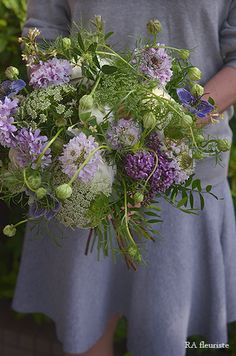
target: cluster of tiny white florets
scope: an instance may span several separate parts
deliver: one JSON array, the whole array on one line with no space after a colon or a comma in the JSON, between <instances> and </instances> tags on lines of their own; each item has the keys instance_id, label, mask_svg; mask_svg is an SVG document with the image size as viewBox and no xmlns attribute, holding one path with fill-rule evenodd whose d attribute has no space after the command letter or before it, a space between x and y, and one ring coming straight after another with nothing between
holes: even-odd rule
<instances>
[{"instance_id":1,"label":"cluster of tiny white florets","mask_svg":"<svg viewBox=\"0 0 236 356\"><path fill-rule=\"evenodd\" d=\"M68 99L75 95L76 89L71 84L65 84L67 85L55 86L50 86L44 89L38 89L29 94L27 98L21 105L19 112L20 116L28 117L32 120L36 120L40 123L47 121L48 117L48 112L51 110L56 111L59 115L62 114L64 118L70 118L73 114L73 110L76 104L75 101ZM66 104L65 103L65 97L67 97Z\"/></svg>"},{"instance_id":2,"label":"cluster of tiny white florets","mask_svg":"<svg viewBox=\"0 0 236 356\"><path fill-rule=\"evenodd\" d=\"M92 202L95 200L98 195L102 193L108 197L112 192L113 174L102 166L101 164L101 168L91 182L87 183L80 181L76 180L72 185L73 193L70 198L66 199L62 204L61 208L56 217L62 224L68 227L73 228L79 227L84 228L89 226L92 216L88 217L89 210ZM64 183L68 181L67 176L63 174L59 169L54 175L53 184L57 186Z\"/></svg>"}]
</instances>

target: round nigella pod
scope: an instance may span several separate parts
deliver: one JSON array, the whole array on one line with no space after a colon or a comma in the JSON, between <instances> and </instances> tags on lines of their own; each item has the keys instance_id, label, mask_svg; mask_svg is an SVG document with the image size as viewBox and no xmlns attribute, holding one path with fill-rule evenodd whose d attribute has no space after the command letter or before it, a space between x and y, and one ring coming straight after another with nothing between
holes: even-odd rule
<instances>
[{"instance_id":1,"label":"round nigella pod","mask_svg":"<svg viewBox=\"0 0 236 356\"><path fill-rule=\"evenodd\" d=\"M10 66L5 70L5 74L8 79L11 80L17 79L19 75L19 71L16 67L12 66Z\"/></svg>"},{"instance_id":2,"label":"round nigella pod","mask_svg":"<svg viewBox=\"0 0 236 356\"><path fill-rule=\"evenodd\" d=\"M190 55L190 51L186 49L183 49L179 51L179 56L180 54L181 59L186 60L188 59Z\"/></svg>"},{"instance_id":3,"label":"round nigella pod","mask_svg":"<svg viewBox=\"0 0 236 356\"><path fill-rule=\"evenodd\" d=\"M144 194L140 192L136 192L134 195L133 200L134 198L134 202L138 204L138 203L142 203L144 199Z\"/></svg>"},{"instance_id":4,"label":"round nigella pod","mask_svg":"<svg viewBox=\"0 0 236 356\"><path fill-rule=\"evenodd\" d=\"M42 182L41 177L40 175L36 173L36 174L29 176L27 179L28 184L31 189L32 187L32 190L36 190L40 187L41 183Z\"/></svg>"},{"instance_id":5,"label":"round nigella pod","mask_svg":"<svg viewBox=\"0 0 236 356\"><path fill-rule=\"evenodd\" d=\"M143 119L143 127L146 129L150 129L155 127L157 120L156 122L156 118L155 115L151 112L144 114Z\"/></svg>"},{"instance_id":6,"label":"round nigella pod","mask_svg":"<svg viewBox=\"0 0 236 356\"><path fill-rule=\"evenodd\" d=\"M61 200L65 200L69 198L72 194L73 191L70 185L66 183L64 184L63 184L57 187L55 191L56 193L57 198Z\"/></svg>"},{"instance_id":7,"label":"round nigella pod","mask_svg":"<svg viewBox=\"0 0 236 356\"><path fill-rule=\"evenodd\" d=\"M204 89L201 85L197 84L194 84L192 87L191 91L194 96L199 96L199 97L203 95L204 93Z\"/></svg>"},{"instance_id":8,"label":"round nigella pod","mask_svg":"<svg viewBox=\"0 0 236 356\"><path fill-rule=\"evenodd\" d=\"M155 19L150 20L147 24L147 29L150 34L155 35L162 31L162 26L159 20Z\"/></svg>"},{"instance_id":9,"label":"round nigella pod","mask_svg":"<svg viewBox=\"0 0 236 356\"><path fill-rule=\"evenodd\" d=\"M191 126L193 124L193 120L191 116L189 115L184 115L181 119L181 124L182 122L183 126Z\"/></svg>"},{"instance_id":10,"label":"round nigella pod","mask_svg":"<svg viewBox=\"0 0 236 356\"><path fill-rule=\"evenodd\" d=\"M196 135L195 137L195 141L198 143L200 143L204 141L205 140L204 136L199 134L200 135Z\"/></svg>"},{"instance_id":11,"label":"round nigella pod","mask_svg":"<svg viewBox=\"0 0 236 356\"><path fill-rule=\"evenodd\" d=\"M71 48L71 39L67 37L64 37L62 40L62 42L63 48L67 50Z\"/></svg>"},{"instance_id":12,"label":"round nigella pod","mask_svg":"<svg viewBox=\"0 0 236 356\"><path fill-rule=\"evenodd\" d=\"M230 150L231 146L231 144L229 140L227 139L221 139L217 140L217 147L220 151L225 152Z\"/></svg>"},{"instance_id":13,"label":"round nigella pod","mask_svg":"<svg viewBox=\"0 0 236 356\"><path fill-rule=\"evenodd\" d=\"M195 151L194 153L193 151L192 158L195 159L200 160L204 158L204 154L203 153L199 151Z\"/></svg>"},{"instance_id":14,"label":"round nigella pod","mask_svg":"<svg viewBox=\"0 0 236 356\"><path fill-rule=\"evenodd\" d=\"M38 200L39 198L39 200L43 198L47 195L47 190L45 188L41 187L37 189L35 193Z\"/></svg>"},{"instance_id":15,"label":"round nigella pod","mask_svg":"<svg viewBox=\"0 0 236 356\"><path fill-rule=\"evenodd\" d=\"M15 236L16 232L16 230L15 226L11 224L12 225L6 225L3 230L3 234L6 236L11 237Z\"/></svg>"},{"instance_id":16,"label":"round nigella pod","mask_svg":"<svg viewBox=\"0 0 236 356\"><path fill-rule=\"evenodd\" d=\"M79 116L81 120L87 120L91 117L91 113L93 108L94 102L92 95L85 95L80 99L79 104Z\"/></svg>"},{"instance_id":17,"label":"round nigella pod","mask_svg":"<svg viewBox=\"0 0 236 356\"><path fill-rule=\"evenodd\" d=\"M189 67L188 74L189 78L192 80L197 81L201 79L202 75L202 73L199 68L195 67L191 67L190 69Z\"/></svg>"}]
</instances>

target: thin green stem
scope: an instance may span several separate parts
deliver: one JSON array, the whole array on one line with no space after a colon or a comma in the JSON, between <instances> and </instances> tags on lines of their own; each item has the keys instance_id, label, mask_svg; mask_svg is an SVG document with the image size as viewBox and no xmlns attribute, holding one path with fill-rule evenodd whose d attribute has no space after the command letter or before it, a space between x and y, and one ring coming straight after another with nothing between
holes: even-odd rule
<instances>
[{"instance_id":1,"label":"thin green stem","mask_svg":"<svg viewBox=\"0 0 236 356\"><path fill-rule=\"evenodd\" d=\"M122 181L124 189L124 208L125 216L124 214L126 228L128 235L129 238L132 243L132 244L136 246L136 245L135 241L134 241L129 229L128 218L128 213L127 196L127 192L126 185L124 179L122 179Z\"/></svg>"},{"instance_id":2,"label":"thin green stem","mask_svg":"<svg viewBox=\"0 0 236 356\"><path fill-rule=\"evenodd\" d=\"M15 224L14 226L16 229L16 227L28 222L29 221L35 220L35 218L28 218L26 219L21 221Z\"/></svg>"},{"instance_id":3,"label":"thin green stem","mask_svg":"<svg viewBox=\"0 0 236 356\"><path fill-rule=\"evenodd\" d=\"M158 164L159 161L158 156L155 151L151 150L154 154L156 159L155 165L152 171L146 181L145 180L144 188L146 188L147 184L155 172L157 168Z\"/></svg>"},{"instance_id":4,"label":"thin green stem","mask_svg":"<svg viewBox=\"0 0 236 356\"><path fill-rule=\"evenodd\" d=\"M105 145L102 145L98 147L92 151L90 153L83 163L80 166L75 173L71 179L68 184L71 185L72 185L77 178L80 172L90 160L96 152L102 149L109 149L109 147Z\"/></svg>"},{"instance_id":5,"label":"thin green stem","mask_svg":"<svg viewBox=\"0 0 236 356\"><path fill-rule=\"evenodd\" d=\"M50 147L57 138L61 133L64 129L65 128L61 128L56 134L47 144L41 153L38 157L37 161L36 162L36 166L38 169L38 165L39 166L42 159L45 153Z\"/></svg>"}]
</instances>

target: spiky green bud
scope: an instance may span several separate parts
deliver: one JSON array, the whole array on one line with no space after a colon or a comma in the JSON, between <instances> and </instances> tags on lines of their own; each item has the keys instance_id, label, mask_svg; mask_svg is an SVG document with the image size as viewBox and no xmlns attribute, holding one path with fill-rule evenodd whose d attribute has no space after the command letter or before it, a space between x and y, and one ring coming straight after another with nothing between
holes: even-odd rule
<instances>
[{"instance_id":1,"label":"spiky green bud","mask_svg":"<svg viewBox=\"0 0 236 356\"><path fill-rule=\"evenodd\" d=\"M27 178L27 181L30 188L32 188L32 190L35 190L39 188L41 184L41 181L42 183L41 177L39 173L36 173L32 175Z\"/></svg>"},{"instance_id":2,"label":"spiky green bud","mask_svg":"<svg viewBox=\"0 0 236 356\"><path fill-rule=\"evenodd\" d=\"M62 40L62 44L65 50L66 49L67 50L71 48L71 39L67 37L64 37Z\"/></svg>"},{"instance_id":3,"label":"spiky green bud","mask_svg":"<svg viewBox=\"0 0 236 356\"><path fill-rule=\"evenodd\" d=\"M183 49L179 51L179 56L180 54L181 59L186 60L188 59L190 55L190 51L186 49Z\"/></svg>"},{"instance_id":4,"label":"spiky green bud","mask_svg":"<svg viewBox=\"0 0 236 356\"><path fill-rule=\"evenodd\" d=\"M231 144L229 140L227 139L221 139L217 140L217 147L220 151L225 152L230 150L231 146Z\"/></svg>"},{"instance_id":5,"label":"spiky green bud","mask_svg":"<svg viewBox=\"0 0 236 356\"><path fill-rule=\"evenodd\" d=\"M144 198L144 194L140 192L136 192L134 195L134 201L135 203L139 203L143 202Z\"/></svg>"}]
</instances>

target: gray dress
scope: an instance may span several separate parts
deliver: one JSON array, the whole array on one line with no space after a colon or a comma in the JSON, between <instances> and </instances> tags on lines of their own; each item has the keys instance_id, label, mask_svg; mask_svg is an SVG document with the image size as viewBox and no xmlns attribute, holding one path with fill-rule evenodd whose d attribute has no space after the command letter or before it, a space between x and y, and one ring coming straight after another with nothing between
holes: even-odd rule
<instances>
[{"instance_id":1,"label":"gray dress","mask_svg":"<svg viewBox=\"0 0 236 356\"><path fill-rule=\"evenodd\" d=\"M128 348L133 356L184 356L187 335L205 335L211 343L227 343L227 323L236 319L236 235L234 211L226 176L229 156L226 152L221 166L216 166L214 160L208 159L198 165L196 173L205 183L214 185L214 193L223 200L216 201L212 196L207 196L205 210L198 216L190 216L174 209L161 201L164 222L156 227L161 233L155 244L151 242L146 244L146 257L149 262L148 266L141 266L137 272L127 271L126 266L120 259L115 265L110 256L97 262L96 250L89 256L84 255L87 234L86 230L69 231L52 221L48 227L43 222L35 228L28 226L24 246L13 308L22 312L43 312L55 321L58 337L62 341L65 352L80 353L89 349L102 335L107 321L113 313L121 313L128 318ZM203 84L225 65L236 67L236 0L123 0L116 1L108 0L28 0L28 17L24 31L31 27L38 27L46 38L53 39L59 34L68 35L71 21L83 19L84 23L95 14L103 16L106 22L106 29L116 31L114 39L117 48L134 47L136 36L145 33L146 22L153 17L158 17L162 22L164 30L159 41L176 47L195 48L192 60L204 73ZM213 135L231 138L228 121L232 116L232 107L225 114L225 120L208 129ZM56 246L54 239L60 239L60 247Z\"/></svg>"}]
</instances>

